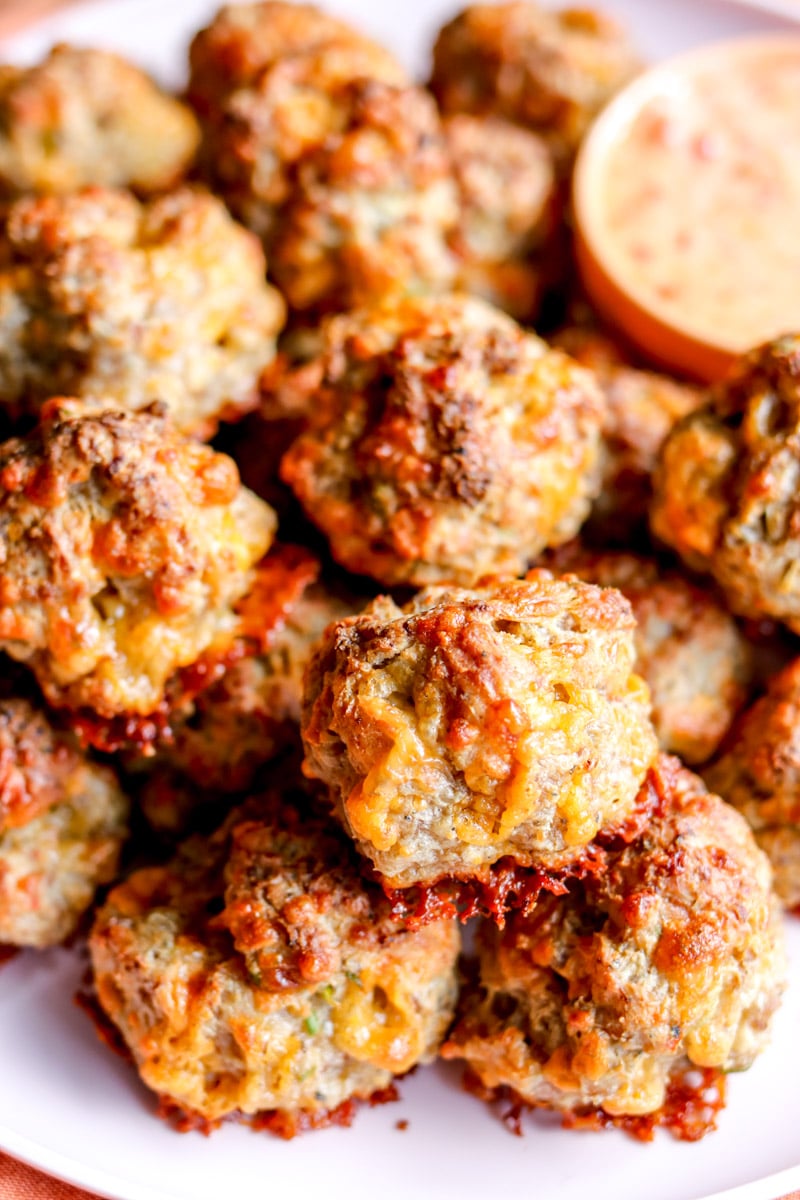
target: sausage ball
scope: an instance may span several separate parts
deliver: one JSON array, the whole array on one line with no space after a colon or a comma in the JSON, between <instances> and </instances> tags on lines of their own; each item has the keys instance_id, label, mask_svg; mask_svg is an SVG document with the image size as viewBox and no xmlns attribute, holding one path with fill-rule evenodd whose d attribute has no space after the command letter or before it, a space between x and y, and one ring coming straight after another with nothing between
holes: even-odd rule
<instances>
[{"instance_id":1,"label":"sausage ball","mask_svg":"<svg viewBox=\"0 0 800 1200\"><path fill-rule=\"evenodd\" d=\"M297 547L286 547L269 555L259 569L258 585L275 611L262 614L262 652L242 658L227 669L220 678L170 715L170 733L166 744L157 746L157 757L146 760L158 791L160 771L165 766L191 780L196 786L226 793L243 791L252 784L258 768L286 748L299 741L303 676L307 664L327 625L350 615L357 605L319 581L320 562Z\"/></svg>"},{"instance_id":2,"label":"sausage ball","mask_svg":"<svg viewBox=\"0 0 800 1200\"><path fill-rule=\"evenodd\" d=\"M469 585L489 573L520 574L544 548L569 540L580 526L599 487L599 440L605 409L592 375L485 303L462 295L404 301L331 320L324 331L324 347L309 403L308 426L285 455L281 471L308 514L330 539L333 556L349 570L370 575L385 585L454 582Z\"/></svg>"},{"instance_id":3,"label":"sausage ball","mask_svg":"<svg viewBox=\"0 0 800 1200\"><path fill-rule=\"evenodd\" d=\"M211 839L192 839L168 865L138 871L110 894L95 923L89 944L99 1002L123 1034L145 1084L183 1109L210 1119L275 1110L299 1124L303 1113L320 1116L353 1098L366 1098L418 1064L432 1059L450 1022L457 994L456 969L460 937L455 921L440 921L410 933L394 920L381 890L361 879L357 859L343 835L325 820L272 797L251 801L234 811Z\"/></svg>"},{"instance_id":4,"label":"sausage ball","mask_svg":"<svg viewBox=\"0 0 800 1200\"><path fill-rule=\"evenodd\" d=\"M548 273L552 268L548 260L558 215L555 175L552 156L545 141L533 133L498 118L457 114L445 119L442 123L459 194L459 222L450 242L458 260L457 283L464 290L484 297L520 320L531 319L537 314Z\"/></svg>"},{"instance_id":5,"label":"sausage ball","mask_svg":"<svg viewBox=\"0 0 800 1200\"><path fill-rule=\"evenodd\" d=\"M111 881L116 871L120 850L127 831L128 804L111 769L97 765L80 753L69 736L56 730L38 707L22 697L0 698L0 942L20 946L44 947L57 944L73 933L99 885Z\"/></svg>"},{"instance_id":6,"label":"sausage ball","mask_svg":"<svg viewBox=\"0 0 800 1200\"><path fill-rule=\"evenodd\" d=\"M371 79L398 85L406 83L405 74L388 52L354 35L269 64L248 83L239 86L204 111L202 166L211 186L222 195L235 215L262 237L269 252L281 234L280 208L292 194L297 171L307 155L318 149L329 138L337 136L349 119L351 103L348 85L354 79Z\"/></svg>"},{"instance_id":7,"label":"sausage ball","mask_svg":"<svg viewBox=\"0 0 800 1200\"><path fill-rule=\"evenodd\" d=\"M458 197L436 108L430 96L420 88L395 86L372 79L356 79L346 85L336 98L339 112L335 130L316 148L308 151L297 165L292 193L280 214L270 264L275 279L293 310L346 310L394 295L445 290L453 283L455 263L447 241L458 220Z\"/></svg>"},{"instance_id":8,"label":"sausage ball","mask_svg":"<svg viewBox=\"0 0 800 1200\"><path fill-rule=\"evenodd\" d=\"M389 597L379 597L360 614L329 627L307 671L302 724L306 773L327 783L340 820L391 888L427 884L446 878L486 880L493 864L506 855L522 866L554 871L575 862L599 831L622 824L631 813L642 780L657 751L646 686L632 671L634 619L622 594L539 571L526 581L506 580L472 590L437 588L423 590L401 610Z\"/></svg>"},{"instance_id":9,"label":"sausage ball","mask_svg":"<svg viewBox=\"0 0 800 1200\"><path fill-rule=\"evenodd\" d=\"M65 193L92 184L113 187L130 187L142 194L165 190L181 180L192 163L199 140L199 129L190 108L162 92L148 76L123 58L105 51L58 45L38 64L27 69L4 64L0 69L0 194L8 198L25 193Z\"/></svg>"},{"instance_id":10,"label":"sausage ball","mask_svg":"<svg viewBox=\"0 0 800 1200\"><path fill-rule=\"evenodd\" d=\"M225 98L233 91L251 85L263 71L280 61L345 43L376 47L346 23L314 5L273 0L260 0L262 2L227 5L220 9L211 23L195 35L189 50L190 72L187 95L203 121L219 119Z\"/></svg>"},{"instance_id":11,"label":"sausage ball","mask_svg":"<svg viewBox=\"0 0 800 1200\"><path fill-rule=\"evenodd\" d=\"M751 618L772 617L800 633L800 335L788 335L758 348L741 360L725 381L710 390L707 405L681 421L666 441L655 477L651 522L653 533L680 554L691 568L712 574L735 612Z\"/></svg>"},{"instance_id":12,"label":"sausage ball","mask_svg":"<svg viewBox=\"0 0 800 1200\"><path fill-rule=\"evenodd\" d=\"M771 859L777 894L789 908L800 908L800 659L796 659L771 680L766 694L755 702L738 722L721 758L704 772L708 784L745 816L754 831L758 843Z\"/></svg>"},{"instance_id":13,"label":"sausage ball","mask_svg":"<svg viewBox=\"0 0 800 1200\"><path fill-rule=\"evenodd\" d=\"M609 853L606 870L577 883L562 897L545 897L530 916L514 914L502 931L486 922L479 935L480 980L443 1050L444 1058L463 1058L486 1087L508 1086L527 1104L569 1111L598 1108L613 1116L654 1113L663 1106L670 1079L694 1067L736 1071L748 1068L767 1042L770 1019L780 1000L786 971L779 918L770 889L771 871L743 819L674 759L661 758L648 784L661 801L641 839Z\"/></svg>"},{"instance_id":14,"label":"sausage ball","mask_svg":"<svg viewBox=\"0 0 800 1200\"><path fill-rule=\"evenodd\" d=\"M589 583L617 588L629 599L637 623L634 635L636 669L650 687L653 708L652 719L662 749L676 754L691 764L700 764L711 758L748 697L753 671L751 647L726 609L710 594L677 572L661 568L655 560L627 553L594 553L567 546L547 561L550 569L570 571Z\"/></svg>"},{"instance_id":15,"label":"sausage ball","mask_svg":"<svg viewBox=\"0 0 800 1200\"><path fill-rule=\"evenodd\" d=\"M13 439L0 446L0 649L32 668L48 701L57 707L88 708L102 718L154 712L163 702L169 677L207 654L223 654L236 634L238 619L235 608L252 583L254 566L271 544L275 523L272 509L241 487L234 462L203 444L179 437L159 408L136 413L88 412L77 402L63 401L45 407L39 427L27 438Z\"/></svg>"},{"instance_id":16,"label":"sausage ball","mask_svg":"<svg viewBox=\"0 0 800 1200\"><path fill-rule=\"evenodd\" d=\"M433 71L430 85L444 113L492 113L544 134L561 160L570 160L593 117L607 100L636 73L640 65L625 31L605 14L583 9L566 9L554 12L528 0L513 0L509 3L475 5L464 9L440 30L433 51Z\"/></svg>"},{"instance_id":17,"label":"sausage ball","mask_svg":"<svg viewBox=\"0 0 800 1200\"><path fill-rule=\"evenodd\" d=\"M234 419L258 403L258 375L272 357L284 314L283 301L264 279L265 263L258 239L232 221L218 198L185 188L144 205L124 190L89 189L72 195L21 199L10 207L0 227L0 408L13 420L38 413L43 402L54 395L73 394L99 406L137 410L157 400L166 403L179 430L201 437L211 436L221 419Z\"/></svg>"}]
</instances>

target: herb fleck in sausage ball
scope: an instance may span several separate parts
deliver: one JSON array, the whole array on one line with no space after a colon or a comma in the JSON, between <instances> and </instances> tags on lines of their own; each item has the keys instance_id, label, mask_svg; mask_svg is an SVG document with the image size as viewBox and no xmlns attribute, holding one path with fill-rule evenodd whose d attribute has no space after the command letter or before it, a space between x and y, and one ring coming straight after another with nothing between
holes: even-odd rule
<instances>
[{"instance_id":1,"label":"herb fleck in sausage ball","mask_svg":"<svg viewBox=\"0 0 800 1200\"><path fill-rule=\"evenodd\" d=\"M297 171L307 155L318 149L327 139L337 135L347 120L351 102L348 85L355 79L372 79L395 85L406 83L405 73L385 50L353 35L269 63L253 79L234 88L217 103L203 105L203 169L212 187L222 195L235 215L261 236L270 251L281 231L280 208L292 194Z\"/></svg>"},{"instance_id":2,"label":"herb fleck in sausage ball","mask_svg":"<svg viewBox=\"0 0 800 1200\"><path fill-rule=\"evenodd\" d=\"M691 764L706 762L714 754L746 700L753 673L751 647L726 609L713 596L675 571L662 569L655 560L626 553L594 553L567 546L547 562L550 569L568 571L598 586L618 588L630 602L637 624L634 636L636 668L650 688L653 706L652 719L662 749L676 754Z\"/></svg>"},{"instance_id":3,"label":"herb fleck in sausage ball","mask_svg":"<svg viewBox=\"0 0 800 1200\"><path fill-rule=\"evenodd\" d=\"M420 88L394 86L371 79L354 79L336 98L342 112L333 133L298 163L293 190L281 214L271 255L271 270L291 309L339 311L375 302L388 296L443 291L452 284L455 264L447 241L458 220L458 197L436 108L430 96Z\"/></svg>"},{"instance_id":4,"label":"herb fleck in sausage ball","mask_svg":"<svg viewBox=\"0 0 800 1200\"><path fill-rule=\"evenodd\" d=\"M25 193L64 193L89 185L129 187L140 193L162 191L181 181L191 164L200 138L197 123L189 108L161 91L147 75L125 59L105 51L58 44L39 64L27 68L5 65L0 68L0 193L8 197Z\"/></svg>"},{"instance_id":5,"label":"herb fleck in sausage ball","mask_svg":"<svg viewBox=\"0 0 800 1200\"><path fill-rule=\"evenodd\" d=\"M607 413L602 442L603 476L602 489L593 506L589 527L592 533L605 541L611 540L623 544L630 541L646 523L652 492L652 479L663 443L678 421L703 403L704 395L701 390L656 372L641 369L630 364L613 340L591 327L569 326L560 331L553 342L580 363L594 371L607 403Z\"/></svg>"},{"instance_id":6,"label":"herb fleck in sausage ball","mask_svg":"<svg viewBox=\"0 0 800 1200\"><path fill-rule=\"evenodd\" d=\"M232 813L214 837L189 841L171 864L137 872L112 892L96 920L90 946L99 1003L119 1028L148 1087L179 1106L210 1119L275 1110L299 1122L303 1113L322 1115L350 1099L368 1097L417 1064L433 1058L452 1017L457 991L455 968L460 939L455 921L440 921L410 933L393 919L381 890L363 881L352 849L335 825L270 798L250 802Z\"/></svg>"},{"instance_id":7,"label":"herb fleck in sausage ball","mask_svg":"<svg viewBox=\"0 0 800 1200\"><path fill-rule=\"evenodd\" d=\"M124 414L87 412L78 402L54 402L43 411L41 425L27 438L14 439L0 446L0 649L31 667L49 702L59 707L91 709L102 718L154 712L163 701L167 682L176 671L196 662L205 653L223 653L235 636L238 622L235 607L252 583L254 566L271 544L275 522L273 510L241 487L234 462L201 444L178 436L160 409Z\"/></svg>"},{"instance_id":8,"label":"herb fleck in sausage ball","mask_svg":"<svg viewBox=\"0 0 800 1200\"><path fill-rule=\"evenodd\" d=\"M708 404L680 422L666 441L655 477L651 524L654 533L680 554L690 567L713 575L734 611L752 618L773 617L800 633L800 361L800 336L788 335L760 347L738 362L728 379L711 390Z\"/></svg>"},{"instance_id":9,"label":"herb fleck in sausage ball","mask_svg":"<svg viewBox=\"0 0 800 1200\"><path fill-rule=\"evenodd\" d=\"M378 598L359 615L330 626L307 672L302 729L308 774L327 783L340 820L391 887L426 885L448 877L485 880L492 865L505 855L524 867L558 869L577 860L598 831L619 825L630 815L639 787L657 751L646 686L633 672L633 619L629 603L617 592L538 571L528 581L502 581L473 590L436 588L423 590L401 610L387 597Z\"/></svg>"},{"instance_id":10,"label":"herb fleck in sausage ball","mask_svg":"<svg viewBox=\"0 0 800 1200\"><path fill-rule=\"evenodd\" d=\"M551 248L558 213L553 159L545 141L536 135L499 118L456 114L443 120L443 128L459 193L459 223L450 240L458 261L457 282L465 291L482 296L520 320L532 319L537 313L548 274L552 273Z\"/></svg>"},{"instance_id":11,"label":"herb fleck in sausage ball","mask_svg":"<svg viewBox=\"0 0 800 1200\"><path fill-rule=\"evenodd\" d=\"M787 906L793 908L800 906L800 660L795 660L771 680L766 694L755 702L741 718L726 746L724 755L705 772L708 784L744 815L753 829L758 843L771 859L777 893Z\"/></svg>"},{"instance_id":12,"label":"herb fleck in sausage ball","mask_svg":"<svg viewBox=\"0 0 800 1200\"><path fill-rule=\"evenodd\" d=\"M492 113L544 134L560 158L569 159L599 108L637 71L639 64L625 32L606 15L588 10L566 9L554 12L528 0L468 6L440 30L434 49L431 87L444 112Z\"/></svg>"},{"instance_id":13,"label":"herb fleck in sausage ball","mask_svg":"<svg viewBox=\"0 0 800 1200\"><path fill-rule=\"evenodd\" d=\"M198 190L181 189L142 206L129 192L88 188L72 195L21 199L10 207L0 229L0 409L13 419L36 414L51 395L74 395L100 406L137 410L157 400L166 403L179 430L200 437L212 436L220 420L235 418L258 404L258 375L272 357L285 310L281 298L264 280L265 263L258 239L231 220L220 200Z\"/></svg>"},{"instance_id":14,"label":"herb fleck in sausage ball","mask_svg":"<svg viewBox=\"0 0 800 1200\"><path fill-rule=\"evenodd\" d=\"M545 897L528 918L515 913L502 931L487 922L480 932L480 980L443 1050L444 1058L464 1059L486 1087L508 1086L527 1103L566 1111L598 1107L613 1116L652 1113L662 1108L670 1078L694 1066L733 1071L748 1068L767 1043L771 1015L780 1001L785 972L780 923L770 889L771 871L743 819L674 759L661 758L647 785L662 801L640 840L609 853L606 870L572 885L566 897Z\"/></svg>"},{"instance_id":15,"label":"herb fleck in sausage ball","mask_svg":"<svg viewBox=\"0 0 800 1200\"><path fill-rule=\"evenodd\" d=\"M0 698L0 943L37 947L57 944L73 933L99 885L113 879L126 830L128 804L111 769L94 764L78 751L70 737L55 730L42 711L24 698L8 697Z\"/></svg>"},{"instance_id":16,"label":"herb fleck in sausage ball","mask_svg":"<svg viewBox=\"0 0 800 1200\"><path fill-rule=\"evenodd\" d=\"M283 459L282 474L311 518L329 538L335 559L352 571L372 576L383 584L455 582L469 585L488 573L519 573L547 546L569 540L583 521L599 486L599 438L605 407L592 375L485 303L462 295L412 300L333 319L324 330L324 347L309 403L308 426Z\"/></svg>"}]
</instances>

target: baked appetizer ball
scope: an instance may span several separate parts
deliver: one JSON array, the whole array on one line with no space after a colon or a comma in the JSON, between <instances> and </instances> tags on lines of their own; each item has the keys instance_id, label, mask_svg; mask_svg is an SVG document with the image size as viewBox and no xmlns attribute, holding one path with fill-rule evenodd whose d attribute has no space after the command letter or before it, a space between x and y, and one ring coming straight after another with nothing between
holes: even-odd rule
<instances>
[{"instance_id":1,"label":"baked appetizer ball","mask_svg":"<svg viewBox=\"0 0 800 1200\"><path fill-rule=\"evenodd\" d=\"M544 134L561 160L570 158L599 108L639 70L639 62L625 32L605 14L580 8L553 11L529 0L513 0L509 3L473 5L464 9L440 30L433 52L433 71L430 86L444 112L492 113Z\"/></svg>"},{"instance_id":2,"label":"baked appetizer ball","mask_svg":"<svg viewBox=\"0 0 800 1200\"><path fill-rule=\"evenodd\" d=\"M751 618L773 617L800 633L800 335L787 335L754 350L740 361L726 380L711 390L707 405L681 421L666 441L655 477L651 522L653 533L680 554L690 567L714 575L734 611Z\"/></svg>"},{"instance_id":3,"label":"baked appetizer ball","mask_svg":"<svg viewBox=\"0 0 800 1200\"><path fill-rule=\"evenodd\" d=\"M214 1120L236 1113L280 1112L289 1128L306 1114L318 1119L348 1100L370 1096L419 1063L433 1059L451 1019L457 994L456 965L460 938L455 921L438 921L411 933L394 920L379 888L362 880L355 855L343 835L326 820L272 797L247 802L209 839L192 839L168 865L139 871L112 892L97 918L89 943L99 1003L121 1031L146 1085L184 1110Z\"/></svg>"},{"instance_id":4,"label":"baked appetizer ball","mask_svg":"<svg viewBox=\"0 0 800 1200\"><path fill-rule=\"evenodd\" d=\"M772 861L776 891L787 907L800 908L800 660L795 660L771 680L767 692L743 714L725 748L725 753L705 773L708 784L743 814L755 832L756 840Z\"/></svg>"},{"instance_id":5,"label":"baked appetizer ball","mask_svg":"<svg viewBox=\"0 0 800 1200\"><path fill-rule=\"evenodd\" d=\"M299 739L304 669L328 624L349 616L357 606L319 580L320 562L297 547L283 547L267 556L259 568L257 586L264 592L267 603L275 604L275 612L260 619L269 625L262 636L262 652L242 658L227 669L218 681L192 697L170 716L170 736L166 744L157 747L157 756L147 760L157 790L162 769L166 766L188 778L198 787L229 793L243 791L251 785L258 768Z\"/></svg>"},{"instance_id":6,"label":"baked appetizer ball","mask_svg":"<svg viewBox=\"0 0 800 1200\"><path fill-rule=\"evenodd\" d=\"M452 284L455 264L447 242L458 221L458 197L436 108L430 96L420 88L395 86L372 79L354 79L337 95L337 126L317 148L308 151L297 166L292 193L282 211L271 253L271 272L293 310L341 310L371 303L387 296L446 290Z\"/></svg>"},{"instance_id":7,"label":"baked appetizer ball","mask_svg":"<svg viewBox=\"0 0 800 1200\"><path fill-rule=\"evenodd\" d=\"M203 121L222 119L222 107L227 96L235 90L251 85L263 71L281 61L346 43L376 47L345 22L314 5L275 0L261 0L261 2L226 5L220 9L210 24L195 35L189 50L190 72L187 95Z\"/></svg>"},{"instance_id":8,"label":"baked appetizer ball","mask_svg":"<svg viewBox=\"0 0 800 1200\"><path fill-rule=\"evenodd\" d=\"M338 817L390 887L428 885L445 878L486 880L491 866L506 855L523 867L556 870L576 861L599 831L618 826L631 815L636 795L657 750L646 686L633 672L633 615L621 593L539 571L526 580L500 581L471 590L439 587L422 590L401 610L389 597L379 597L359 615L330 626L307 671L302 724L306 773L329 786Z\"/></svg>"},{"instance_id":9,"label":"baked appetizer ball","mask_svg":"<svg viewBox=\"0 0 800 1200\"><path fill-rule=\"evenodd\" d=\"M459 195L459 221L450 241L457 258L457 283L463 290L482 296L520 320L531 319L537 314L550 265L546 260L558 215L555 172L551 153L545 141L534 133L496 117L457 114L444 119L443 128Z\"/></svg>"},{"instance_id":10,"label":"baked appetizer ball","mask_svg":"<svg viewBox=\"0 0 800 1200\"><path fill-rule=\"evenodd\" d=\"M37 414L43 402L55 395L76 395L98 406L137 410L156 400L166 403L178 429L199 437L211 436L221 419L232 419L258 404L258 374L271 359L284 314L283 300L265 283L265 261L257 238L231 220L220 200L198 190L182 189L143 205L128 192L96 188L65 196L20 199L10 207L0 225L0 409L11 419Z\"/></svg>"},{"instance_id":11,"label":"baked appetizer ball","mask_svg":"<svg viewBox=\"0 0 800 1200\"><path fill-rule=\"evenodd\" d=\"M552 342L594 372L606 399L607 412L602 445L603 478L602 489L593 506L590 522L591 531L606 540L624 543L630 540L646 522L652 491L652 479L663 443L677 422L704 402L704 394L700 389L655 372L634 367L625 357L620 347L609 337L592 327L574 325L560 330Z\"/></svg>"},{"instance_id":12,"label":"baked appetizer ball","mask_svg":"<svg viewBox=\"0 0 800 1200\"><path fill-rule=\"evenodd\" d=\"M55 401L43 409L41 423L28 438L13 439L0 446L0 649L32 668L48 701L59 708L88 708L101 718L153 713L163 702L169 678L203 656L224 654L237 632L236 606L252 584L254 566L271 544L276 519L268 506L241 487L235 463L205 445L180 437L158 407L138 413L88 412L76 401Z\"/></svg>"},{"instance_id":13,"label":"baked appetizer ball","mask_svg":"<svg viewBox=\"0 0 800 1200\"><path fill-rule=\"evenodd\" d=\"M514 913L502 931L486 922L479 933L480 978L442 1052L444 1057L464 1059L486 1088L509 1087L525 1104L578 1112L596 1107L613 1116L653 1113L662 1108L670 1080L694 1067L736 1071L748 1068L767 1042L771 1015L780 1002L785 973L781 928L771 890L769 865L740 815L712 794L675 759L661 758L647 784L659 801L642 838L609 853L606 869L570 886L567 896L545 896L529 917Z\"/></svg>"},{"instance_id":14,"label":"baked appetizer ball","mask_svg":"<svg viewBox=\"0 0 800 1200\"><path fill-rule=\"evenodd\" d=\"M238 218L262 237L269 251L280 233L280 208L292 194L298 169L308 155L319 148L328 138L337 136L350 117L352 104L348 86L354 79L370 79L398 85L406 83L405 73L387 51L353 34L317 48L269 63L249 82L199 109L203 117L202 165L205 176Z\"/></svg>"},{"instance_id":15,"label":"baked appetizer ball","mask_svg":"<svg viewBox=\"0 0 800 1200\"><path fill-rule=\"evenodd\" d=\"M0 942L20 946L45 947L59 943L73 933L99 885L111 881L116 871L121 845L127 833L128 804L111 769L88 761L69 736L56 730L40 708L24 698L5 695L0 700Z\"/></svg>"},{"instance_id":16,"label":"baked appetizer ball","mask_svg":"<svg viewBox=\"0 0 800 1200\"><path fill-rule=\"evenodd\" d=\"M372 576L384 585L456 582L469 585L488 573L520 574L542 549L568 540L579 528L599 487L599 441L605 406L591 374L490 306L474 298L456 295L435 298L414 298L330 320L323 332L324 348L309 400L308 426L285 455L281 471L312 520L329 536L333 557L350 570Z\"/></svg>"},{"instance_id":17,"label":"baked appetizer ball","mask_svg":"<svg viewBox=\"0 0 800 1200\"><path fill-rule=\"evenodd\" d=\"M106 51L58 45L37 65L25 68L9 65L0 66L0 195L11 197L25 193L65 193L91 184L113 187L129 187L142 194L165 190L182 180L195 156L200 132L190 108L162 92L146 74L125 59Z\"/></svg>"},{"instance_id":18,"label":"baked appetizer ball","mask_svg":"<svg viewBox=\"0 0 800 1200\"><path fill-rule=\"evenodd\" d=\"M636 669L649 686L652 702L652 720L662 749L677 754L689 764L700 764L711 758L747 700L753 672L751 647L726 609L709 593L673 570L662 568L656 560L623 552L595 553L567 546L547 561L553 571L568 571L598 586L618 588L629 600L637 623L634 635Z\"/></svg>"}]
</instances>

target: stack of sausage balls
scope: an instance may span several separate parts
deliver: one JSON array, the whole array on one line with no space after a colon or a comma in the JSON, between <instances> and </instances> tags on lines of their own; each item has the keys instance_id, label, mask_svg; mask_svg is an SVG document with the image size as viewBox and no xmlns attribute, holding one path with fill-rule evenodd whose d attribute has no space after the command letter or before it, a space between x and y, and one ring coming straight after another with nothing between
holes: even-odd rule
<instances>
[{"instance_id":1,"label":"stack of sausage balls","mask_svg":"<svg viewBox=\"0 0 800 1200\"><path fill-rule=\"evenodd\" d=\"M573 277L566 200L573 157L597 110L640 66L624 31L600 13L544 10L530 0L466 8L438 33L429 88L416 85L389 51L312 6L270 0L226 8L192 40L185 99L170 98L134 66L106 52L59 45L40 65L0 71L0 652L0 942L40 949L88 934L97 1002L163 1109L191 1121L255 1116L284 1135L326 1123L436 1056L463 1061L484 1093L601 1121L674 1117L676 1089L748 1067L765 1046L786 979L779 907L800 905L800 620L800 335L758 349L708 393L637 366L586 306ZM473 959L460 967L461 925L471 918Z\"/></svg>"}]
</instances>

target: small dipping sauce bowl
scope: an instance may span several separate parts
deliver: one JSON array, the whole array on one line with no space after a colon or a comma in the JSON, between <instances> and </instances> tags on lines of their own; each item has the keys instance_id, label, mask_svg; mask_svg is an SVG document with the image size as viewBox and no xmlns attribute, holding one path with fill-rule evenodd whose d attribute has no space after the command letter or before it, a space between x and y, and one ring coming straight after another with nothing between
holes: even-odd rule
<instances>
[{"instance_id":1,"label":"small dipping sauce bowl","mask_svg":"<svg viewBox=\"0 0 800 1200\"><path fill-rule=\"evenodd\" d=\"M708 383L724 376L733 360L753 346L784 333L800 331L800 26L797 33L749 37L710 46L657 65L629 84L598 117L581 148L575 168L573 191L578 265L588 296L609 321L653 363Z\"/></svg>"}]
</instances>

